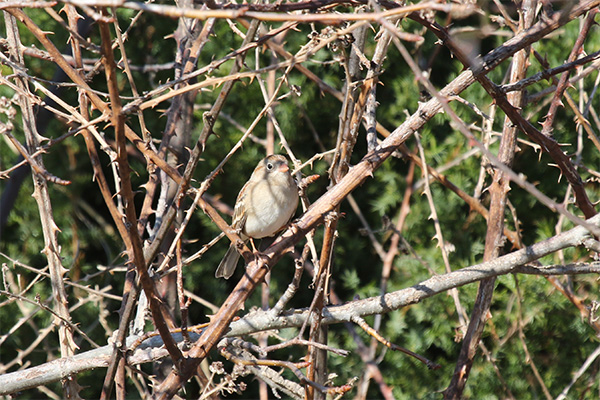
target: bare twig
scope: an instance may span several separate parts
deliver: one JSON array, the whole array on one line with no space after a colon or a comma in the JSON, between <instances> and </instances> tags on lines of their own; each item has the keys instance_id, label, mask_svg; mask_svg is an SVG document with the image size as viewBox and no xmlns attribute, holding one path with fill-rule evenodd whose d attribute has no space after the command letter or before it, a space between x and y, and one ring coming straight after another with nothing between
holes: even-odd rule
<instances>
[{"instance_id":1,"label":"bare twig","mask_svg":"<svg viewBox=\"0 0 600 400\"><path fill-rule=\"evenodd\" d=\"M467 329L452 379L444 394L446 399L456 399L461 397L474 359L475 351L479 346L482 333L487 320L494 290L495 279L491 278L481 281L469 325ZM491 200L484 256L485 261L493 260L501 254L504 242L503 236L505 207L508 193L510 189L509 181L503 171L499 170L494 173L491 189ZM499 161L510 168L513 162L516 145L516 126L512 125L507 115L504 125L503 133L498 154ZM527 70L529 49L525 48L514 55L510 81L515 82L524 78ZM537 0L527 0L522 3L519 24L519 31L524 31L530 28L534 21L537 4ZM523 100L522 92L512 92L508 98L509 103L517 109L521 107Z\"/></svg>"},{"instance_id":2,"label":"bare twig","mask_svg":"<svg viewBox=\"0 0 600 400\"><path fill-rule=\"evenodd\" d=\"M55 307L55 316L59 317L57 324L59 328L59 343L62 356L72 356L78 348L74 340L73 333L68 324L71 320L66 292L63 281L64 274L68 271L63 267L60 254L60 247L58 243L58 234L60 230L54 220L52 204L45 176L37 172L33 169L34 197L37 203L44 239L44 247L42 252L47 258ZM19 97L22 114L23 124L28 149L30 153L37 151L43 138L37 131L34 123L35 115L26 80L22 78L16 78L15 82L20 91L28 93ZM20 65L24 63L20 36L15 17L6 12L4 13L7 30L7 37L11 45L9 50L12 61ZM77 399L79 395L79 386L74 376L64 380L63 387L65 397ZM34 163L45 171L41 156L37 156Z\"/></svg>"},{"instance_id":3,"label":"bare twig","mask_svg":"<svg viewBox=\"0 0 600 400\"><path fill-rule=\"evenodd\" d=\"M600 274L600 263L578 264L541 267L525 264L556 251L582 242L589 234L580 226L558 236L488 262L464 268L448 274L434 277L408 288L386 294L383 298L379 296L350 302L343 305L325 307L323 323L351 322L353 316L362 317L379 313L386 313L416 303L452 288L475 282L481 279L512 273L532 273L537 275ZM0 375L0 395L8 394L56 381L66 376L95 368L105 367L112 352L112 344L98 349L82 353L71 358L57 360L21 371ZM245 335L267 330L301 326L309 316L308 310L297 312L289 312L275 317L268 311L256 311L233 323L227 336ZM150 339L140 345L140 350L133 353L129 358L130 363L148 362L168 355L159 336L154 334ZM127 345L131 346L138 338L132 337L127 339ZM193 332L191 339L195 341L201 336ZM183 340L183 336L175 334L175 339L179 342ZM596 216L593 222L600 225L600 219ZM27 374L28 379L22 379L23 374Z\"/></svg>"}]
</instances>

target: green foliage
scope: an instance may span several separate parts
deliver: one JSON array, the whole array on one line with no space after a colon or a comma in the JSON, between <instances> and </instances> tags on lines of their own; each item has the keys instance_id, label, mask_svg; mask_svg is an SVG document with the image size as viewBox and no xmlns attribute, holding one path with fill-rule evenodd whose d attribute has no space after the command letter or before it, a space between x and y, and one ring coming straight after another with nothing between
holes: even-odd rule
<instances>
[{"instance_id":1,"label":"green foliage","mask_svg":"<svg viewBox=\"0 0 600 400\"><path fill-rule=\"evenodd\" d=\"M531 368L534 363L551 395L559 394L596 346L595 333L576 307L547 279L534 276L501 276L496 282L490 322L486 327L483 342L492 360L478 353L464 397L481 399L508 397L508 390L519 400L545 396ZM105 271L105 267L122 267L125 263L124 246L98 189L82 136L74 136L52 146L43 157L46 170L73 183L66 187L50 184L53 212L67 278L98 289L110 285L112 294L122 295L124 273ZM386 339L438 363L442 368L433 371L403 353L377 348L378 366L396 399L438 399L451 379L464 332L453 297L441 294L382 316L380 332ZM432 221L430 205L424 193L422 170L416 167L410 210L401 233L411 248L402 245L394 261L386 292L401 290L446 272L434 224L439 222L449 253L450 270L483 262L487 224L453 192L433 179L430 184L438 221ZM302 161L336 146L341 105L332 95L321 93L317 85L296 69L291 69L279 95L291 93L290 85L296 85L301 92L278 99L272 110L294 154ZM379 296L382 264L365 227L347 201L342 204L332 268L332 286L342 301ZM409 160L392 156L352 194L376 239L387 252L392 234L388 221L395 225L408 182ZM419 133L427 164L443 171L449 180L466 193L473 196L483 163L480 154L460 159L474 147L445 114L438 114ZM222 116L217 120L194 175L194 187L210 173L244 134L231 120L247 130L266 104L256 78L237 81L225 104ZM0 242L0 252L21 263L42 271L47 265L39 215L29 175L21 187ZM377 121L392 131L428 97L404 60L391 45L377 89ZM130 65L161 65L175 60L175 40L166 37L176 30L177 21L145 12L128 33L126 44ZM559 216L513 183L508 197L516 215L506 211L506 227L515 231L514 216L525 245L554 236ZM13 359L36 339L40 331L53 323L50 315L27 303L19 304L1 297L0 334L4 335L30 312L30 320L2 342L2 363ZM232 290L242 273L242 265L230 281L214 279L214 270L230 243L224 238L201 257L184 268L184 287L218 307ZM118 329L120 301L89 296L84 290L67 287L73 319L93 341L103 346L107 341L106 327ZM549 156L540 154L522 141L512 166L543 193L560 204L569 187ZM238 193L265 152L260 144L247 140L211 184L208 193L232 207ZM463 67L428 33L424 33L424 43L405 43L412 55L430 69L431 82L439 89L460 74ZM348 357L329 355L328 370L339 374L333 384L341 385L366 371L356 342L343 324L329 326L329 346L352 350ZM17 293L33 284L25 296L50 304L53 296L48 277L35 281L38 275L3 257L12 280L10 290ZM341 92L346 84L339 53L324 47L303 64L325 82ZM577 21L566 25L559 35L536 42L533 47L554 67L563 63L579 32ZM200 68L238 48L242 41L222 19L199 55ZM183 237L183 257L194 254L221 232L205 214L197 210ZM597 176L600 154L583 133L579 172L592 202L600 196ZM558 112L553 135L568 154L576 153L578 129L570 108ZM288 254L274 268L269 286L271 307L288 287L295 265ZM172 68L148 72L135 67L132 73L138 92L145 93L174 78ZM318 174L322 177L307 189L308 200L315 201L329 188L329 158L325 157L302 171L305 175ZM198 92L189 148L199 139L205 105L214 103L221 85ZM65 49L69 34L41 8L27 12L45 31L53 31L52 41ZM168 102L143 112L145 124L153 140L162 140ZM598 297L595 277L571 277L566 284L588 305ZM144 158L132 150L131 162L139 212L148 175ZM100 369L77 375L85 398L97 398L105 371ZM460 96L489 115L493 103L482 86L474 84ZM43 350L30 353L24 361L37 366L58 353L55 330L44 339ZM574 398L583 398L599 390L596 365L570 390ZM539 260L545 264L590 260L587 249L571 248ZM293 54L306 45L312 26L302 25L285 36L285 48ZM29 55L25 62L31 76L52 80L55 64ZM288 308L309 308L314 292L307 272ZM0 170L4 171L18 162L18 154L3 136L0 140ZM483 118L466 105L453 102L451 106L465 123L481 128ZM461 306L469 317L477 294L477 284L457 288ZM243 71L270 64L272 53L268 50L248 53ZM523 113L537 127L547 112L547 104L535 103L525 106ZM213 311L194 301L188 317L192 323L207 322ZM269 354L275 359L298 361L306 351L298 346ZM360 131L351 161L356 164L367 153L364 130ZM53 120L43 136L58 138L70 128L62 121ZM502 44L506 36L488 36L479 42L482 54ZM120 90L127 102L134 93L124 72L118 71ZM509 62L505 62L488 75L497 85L504 81ZM117 18L123 30L137 13L119 8ZM75 88L65 88L60 97L76 107L78 101ZM13 136L25 142L20 112L14 119ZM234 63L230 60L212 72L209 77L226 77ZM251 388L237 398L256 398L258 387L251 378L244 378ZM107 92L105 78L101 72L89 84L97 90ZM502 132L505 115L497 108L492 130ZM401 25L406 32L421 33L421 26L406 18ZM374 32L368 31L365 53L371 59L374 48ZM263 140L267 130L264 116L252 133ZM488 21L473 19L453 21L455 27L467 27ZM254 292L245 308L261 307L261 292ZM40 46L28 30L21 29L23 44ZM138 116L127 115L127 123L141 135ZM105 175L113 177L108 156L100 156ZM372 338L354 326L354 330L368 348ZM547 81L528 87L530 95L547 88ZM98 126L111 142L115 132L107 125ZM381 392L372 382L367 397L380 398ZM546 69L533 60L528 75ZM586 42L597 44L599 32L594 28ZM594 78L581 82L588 94L594 87ZM96 25L89 36L92 43L100 43ZM289 340L298 330L284 330L278 334ZM10 88L0 86L0 95L13 98ZM322 242L323 229L315 230L316 247ZM417 151L414 137L405 142L410 151ZM567 91L579 102L580 92L572 87ZM484 192L480 200L488 208L490 193ZM188 210L192 200L183 199L180 210ZM82 352L93 346L79 339ZM561 231L571 228L571 222L562 222ZM13 72L6 66L2 67L3 77ZM284 79L282 69L276 72L277 81ZM578 209L569 203L568 210L579 215ZM85 49L84 57L99 56ZM498 140L489 149L498 153ZM276 152L284 152L276 138ZM29 391L23 398L34 398L36 394ZM0 115L2 123L8 122L7 115ZM58 382L50 388L61 392ZM507 243L504 252L514 250ZM374 316L366 320L373 327ZM317 32L325 27L315 24ZM473 130L482 139L481 130Z\"/></svg>"}]
</instances>

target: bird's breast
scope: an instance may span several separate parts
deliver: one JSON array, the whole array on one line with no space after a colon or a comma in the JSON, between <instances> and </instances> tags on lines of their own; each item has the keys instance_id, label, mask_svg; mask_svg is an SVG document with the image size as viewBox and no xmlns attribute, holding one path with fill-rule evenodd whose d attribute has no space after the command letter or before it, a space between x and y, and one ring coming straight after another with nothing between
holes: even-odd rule
<instances>
[{"instance_id":1,"label":"bird's breast","mask_svg":"<svg viewBox=\"0 0 600 400\"><path fill-rule=\"evenodd\" d=\"M272 236L285 226L293 215L297 207L298 201L297 190L294 185L270 185L266 183L256 185L251 196L252 202L250 206L251 210L247 215L244 228L244 233L248 236L254 238L260 238Z\"/></svg>"}]
</instances>

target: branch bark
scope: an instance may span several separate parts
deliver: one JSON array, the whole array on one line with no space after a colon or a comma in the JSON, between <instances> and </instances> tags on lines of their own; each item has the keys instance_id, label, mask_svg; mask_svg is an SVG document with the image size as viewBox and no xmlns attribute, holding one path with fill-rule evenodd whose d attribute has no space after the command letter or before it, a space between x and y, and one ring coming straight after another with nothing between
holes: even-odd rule
<instances>
[{"instance_id":1,"label":"branch bark","mask_svg":"<svg viewBox=\"0 0 600 400\"><path fill-rule=\"evenodd\" d=\"M460 399L464 391L480 340L487 321L490 317L490 309L495 283L495 278L489 278L481 281L471 317L451 381L444 393L445 399ZM503 250L506 239L503 235L505 212L510 186L510 180L502 170L496 170L490 187L491 199L489 216L487 220L487 230L484 254L484 260L496 259ZM506 116L498 155L498 160L508 167L512 167L517 141L517 127L510 123L510 119ZM510 82L513 83L525 78L527 70L529 48L527 47L514 55L511 69ZM534 20L537 4L537 0L525 0L521 5L519 27L520 32L530 28ZM515 109L520 109L523 102L523 92L511 92L507 99Z\"/></svg>"},{"instance_id":2,"label":"branch bark","mask_svg":"<svg viewBox=\"0 0 600 400\"><path fill-rule=\"evenodd\" d=\"M593 274L600 273L600 262L585 264L553 265L542 267L529 263L562 249L578 246L592 246L597 243L584 227L576 227L563 233L493 260L470 266L442 275L438 275L407 288L383 295L323 308L323 324L351 322L353 317L365 317L371 315L388 313L456 288L485 279L513 273L519 273L540 275ZM57 360L21 371L0 375L0 395L8 394L42 385L59 380L67 376L95 368L106 367L112 350L112 344L70 357ZM263 331L293 327L301 327L311 315L308 309L290 310L276 316L270 311L257 310L232 323L226 337L245 335ZM168 355L159 336L155 336L141 343L128 358L128 362L133 365L145 362L149 362ZM201 334L190 332L190 338L198 343L210 327ZM600 215L587 221L596 226L600 226ZM132 345L139 337L131 337L127 339L127 346ZM174 340L181 344L183 337L179 334L173 334Z\"/></svg>"},{"instance_id":3,"label":"branch bark","mask_svg":"<svg viewBox=\"0 0 600 400\"><path fill-rule=\"evenodd\" d=\"M441 110L442 106L436 97L425 103L421 103L417 112L412 115L376 148L363 157L362 161L353 167L343 179L327 192L290 228L281 236L259 257L248 265L246 273L215 316L213 321L203 333L200 339L189 352L189 361L183 372L178 374L171 373L158 389L159 398L171 398L191 375L197 366L214 346L219 338L225 331L237 312L268 271L289 247L296 243L306 234L316 227L330 211L334 210L347 195L366 180L389 157L395 152L414 131L420 128L430 119ZM530 29L508 41L482 58L481 62L461 74L452 82L439 92L442 97L457 95L481 77L497 66L505 59L583 13L589 8L600 4L600 0L581 2L575 7L554 14L550 21L539 22Z\"/></svg>"},{"instance_id":4,"label":"branch bark","mask_svg":"<svg viewBox=\"0 0 600 400\"><path fill-rule=\"evenodd\" d=\"M62 264L58 239L59 228L54 220L53 210L48 187L47 176L43 173L39 172L32 168L32 174L34 189L33 196L37 203L44 239L44 247L42 252L46 257L49 266L54 305L56 314L61 317L54 322L58 325L58 331L60 350L63 357L72 356L78 348L74 339L73 332L65 321L71 321L66 291L64 285L64 276L67 271ZM34 109L31 101L32 95L29 91L28 83L22 76L16 79L16 84L23 93L19 98L21 108L24 131L27 143L27 150L31 155L40 148L40 142L45 139L36 131ZM10 45L10 55L13 61L19 65L23 65L24 61L20 36L15 17L4 11L7 35ZM63 385L64 394L66 398L78 399L80 388L74 376L66 376ZM44 166L42 157L38 155L33 159L43 170Z\"/></svg>"}]
</instances>

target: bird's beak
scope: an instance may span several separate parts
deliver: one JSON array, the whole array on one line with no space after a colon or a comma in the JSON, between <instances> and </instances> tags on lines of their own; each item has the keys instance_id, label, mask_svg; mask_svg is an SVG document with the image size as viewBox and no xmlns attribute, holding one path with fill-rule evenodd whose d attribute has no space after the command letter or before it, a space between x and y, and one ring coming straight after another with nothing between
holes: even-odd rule
<instances>
[{"instance_id":1,"label":"bird's beak","mask_svg":"<svg viewBox=\"0 0 600 400\"><path fill-rule=\"evenodd\" d=\"M289 166L286 164L281 164L279 168L278 168L280 172L286 173L285 172L289 171Z\"/></svg>"}]
</instances>

